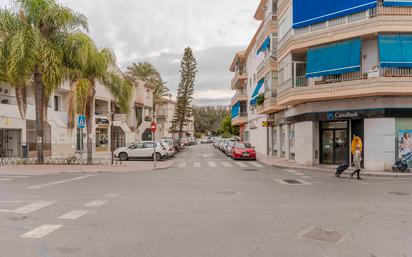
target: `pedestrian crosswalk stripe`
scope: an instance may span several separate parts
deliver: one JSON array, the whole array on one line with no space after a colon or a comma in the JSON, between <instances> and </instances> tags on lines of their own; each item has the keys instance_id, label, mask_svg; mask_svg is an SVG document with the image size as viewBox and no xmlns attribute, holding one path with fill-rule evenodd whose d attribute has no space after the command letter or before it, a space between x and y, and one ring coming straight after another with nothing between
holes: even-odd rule
<instances>
[{"instance_id":1,"label":"pedestrian crosswalk stripe","mask_svg":"<svg viewBox=\"0 0 412 257\"><path fill-rule=\"evenodd\" d=\"M296 172L295 174L300 176L304 176L306 174Z\"/></svg>"},{"instance_id":2,"label":"pedestrian crosswalk stripe","mask_svg":"<svg viewBox=\"0 0 412 257\"><path fill-rule=\"evenodd\" d=\"M30 231L20 237L27 238L39 239L44 237L56 230L62 227L62 225L43 225Z\"/></svg>"},{"instance_id":3,"label":"pedestrian crosswalk stripe","mask_svg":"<svg viewBox=\"0 0 412 257\"><path fill-rule=\"evenodd\" d=\"M234 166L227 162L222 162L222 165L226 168L230 168Z\"/></svg>"},{"instance_id":4,"label":"pedestrian crosswalk stripe","mask_svg":"<svg viewBox=\"0 0 412 257\"><path fill-rule=\"evenodd\" d=\"M186 162L182 162L180 163L179 163L178 167L181 168L185 168L186 166Z\"/></svg>"},{"instance_id":5,"label":"pedestrian crosswalk stripe","mask_svg":"<svg viewBox=\"0 0 412 257\"><path fill-rule=\"evenodd\" d=\"M241 162L234 162L239 166L245 168L249 167L245 164Z\"/></svg>"},{"instance_id":6,"label":"pedestrian crosswalk stripe","mask_svg":"<svg viewBox=\"0 0 412 257\"><path fill-rule=\"evenodd\" d=\"M263 168L263 166L261 164L253 162L250 163L250 164L258 168Z\"/></svg>"},{"instance_id":7,"label":"pedestrian crosswalk stripe","mask_svg":"<svg viewBox=\"0 0 412 257\"><path fill-rule=\"evenodd\" d=\"M201 166L200 162L194 162L194 164L193 164L195 168L200 168Z\"/></svg>"},{"instance_id":8,"label":"pedestrian crosswalk stripe","mask_svg":"<svg viewBox=\"0 0 412 257\"><path fill-rule=\"evenodd\" d=\"M59 219L74 220L79 218L87 213L89 211L81 210L73 210L75 211L71 211L63 215L58 218Z\"/></svg>"},{"instance_id":9,"label":"pedestrian crosswalk stripe","mask_svg":"<svg viewBox=\"0 0 412 257\"><path fill-rule=\"evenodd\" d=\"M217 167L215 162L208 162L209 167L213 168Z\"/></svg>"}]
</instances>

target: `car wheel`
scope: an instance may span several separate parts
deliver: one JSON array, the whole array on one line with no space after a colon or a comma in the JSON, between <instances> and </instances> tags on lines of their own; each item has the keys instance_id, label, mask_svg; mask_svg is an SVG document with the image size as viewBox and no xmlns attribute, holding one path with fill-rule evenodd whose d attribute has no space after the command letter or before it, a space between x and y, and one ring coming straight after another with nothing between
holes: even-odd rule
<instances>
[{"instance_id":1,"label":"car wheel","mask_svg":"<svg viewBox=\"0 0 412 257\"><path fill-rule=\"evenodd\" d=\"M122 161L127 161L128 160L128 156L127 153L123 153L125 152L119 154L119 159Z\"/></svg>"},{"instance_id":2,"label":"car wheel","mask_svg":"<svg viewBox=\"0 0 412 257\"><path fill-rule=\"evenodd\" d=\"M160 161L162 158L161 154L160 153L156 153L155 157L156 155L156 161ZM151 157L154 159L154 156Z\"/></svg>"}]
</instances>

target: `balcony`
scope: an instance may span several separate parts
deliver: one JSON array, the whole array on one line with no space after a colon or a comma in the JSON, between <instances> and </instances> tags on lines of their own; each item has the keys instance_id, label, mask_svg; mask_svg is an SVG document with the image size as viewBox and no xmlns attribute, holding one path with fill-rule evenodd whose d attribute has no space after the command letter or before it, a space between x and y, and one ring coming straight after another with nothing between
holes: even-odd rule
<instances>
[{"instance_id":1,"label":"balcony","mask_svg":"<svg viewBox=\"0 0 412 257\"><path fill-rule=\"evenodd\" d=\"M380 3L376 8L366 11L338 18L306 27L292 30L292 34L289 38L285 36L279 43L279 49L278 56L279 60L283 59L288 53L304 49L316 45L320 45L352 38L380 33L391 32L411 32L410 25L412 22L412 8L408 7L385 7Z\"/></svg>"},{"instance_id":2,"label":"balcony","mask_svg":"<svg viewBox=\"0 0 412 257\"><path fill-rule=\"evenodd\" d=\"M258 67L257 70L257 80L259 81L271 71L277 71L278 69L278 63L275 56L276 56L276 51L273 51L264 59Z\"/></svg>"},{"instance_id":3,"label":"balcony","mask_svg":"<svg viewBox=\"0 0 412 257\"><path fill-rule=\"evenodd\" d=\"M403 96L412 95L412 87L410 86L412 82L412 68L384 68L368 71L367 73L355 72L346 74L329 76L317 78L307 78L302 76L291 79L281 84L278 95L278 104L282 106L288 106L295 105L307 102L352 98L366 97L375 96L386 96L390 95Z\"/></svg>"},{"instance_id":4,"label":"balcony","mask_svg":"<svg viewBox=\"0 0 412 257\"><path fill-rule=\"evenodd\" d=\"M257 37L256 45L260 46L267 37L272 33L277 33L277 15L275 14L269 14L265 19L264 23L261 27L261 29Z\"/></svg>"},{"instance_id":5,"label":"balcony","mask_svg":"<svg viewBox=\"0 0 412 257\"><path fill-rule=\"evenodd\" d=\"M277 91L275 90L270 90L272 91L267 91L265 94L265 99L263 105L257 107L257 110L258 114L270 114L278 112L284 109L283 108L283 107L278 105L277 100Z\"/></svg>"},{"instance_id":6,"label":"balcony","mask_svg":"<svg viewBox=\"0 0 412 257\"><path fill-rule=\"evenodd\" d=\"M233 96L231 100L231 104L232 106L236 104L237 102L242 101L246 101L248 100L248 96L246 94L245 90L241 90L243 91L237 91L235 95Z\"/></svg>"},{"instance_id":7,"label":"balcony","mask_svg":"<svg viewBox=\"0 0 412 257\"><path fill-rule=\"evenodd\" d=\"M127 122L127 114L114 114L114 121L117 122Z\"/></svg>"},{"instance_id":8,"label":"balcony","mask_svg":"<svg viewBox=\"0 0 412 257\"><path fill-rule=\"evenodd\" d=\"M157 109L155 112L155 116L158 118L160 118L168 116L168 113L166 109Z\"/></svg>"},{"instance_id":9,"label":"balcony","mask_svg":"<svg viewBox=\"0 0 412 257\"><path fill-rule=\"evenodd\" d=\"M232 118L232 125L235 126L239 126L247 123L248 121L248 113L246 112L242 112L237 116Z\"/></svg>"},{"instance_id":10,"label":"balcony","mask_svg":"<svg viewBox=\"0 0 412 257\"><path fill-rule=\"evenodd\" d=\"M245 82L247 79L247 75L244 71L243 73L243 69L238 69L236 72L234 77L231 82L231 86L232 90L234 90L240 88L244 86Z\"/></svg>"}]
</instances>

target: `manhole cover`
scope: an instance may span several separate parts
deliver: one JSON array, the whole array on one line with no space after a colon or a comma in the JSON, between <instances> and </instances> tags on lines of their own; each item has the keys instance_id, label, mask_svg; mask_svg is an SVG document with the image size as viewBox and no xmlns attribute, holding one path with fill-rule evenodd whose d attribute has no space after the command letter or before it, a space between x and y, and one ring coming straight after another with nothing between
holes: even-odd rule
<instances>
[{"instance_id":1,"label":"manhole cover","mask_svg":"<svg viewBox=\"0 0 412 257\"><path fill-rule=\"evenodd\" d=\"M389 192L389 194L391 194L401 196L410 196L410 194L405 192Z\"/></svg>"},{"instance_id":2,"label":"manhole cover","mask_svg":"<svg viewBox=\"0 0 412 257\"><path fill-rule=\"evenodd\" d=\"M227 195L236 195L237 193L238 192L230 191L219 191L221 192L216 192L216 194Z\"/></svg>"},{"instance_id":3,"label":"manhole cover","mask_svg":"<svg viewBox=\"0 0 412 257\"><path fill-rule=\"evenodd\" d=\"M294 180L284 179L283 181L289 184L301 184L303 183L297 180Z\"/></svg>"},{"instance_id":4,"label":"manhole cover","mask_svg":"<svg viewBox=\"0 0 412 257\"><path fill-rule=\"evenodd\" d=\"M254 171L259 171L256 169L244 169L245 171L249 171L253 172Z\"/></svg>"},{"instance_id":5,"label":"manhole cover","mask_svg":"<svg viewBox=\"0 0 412 257\"><path fill-rule=\"evenodd\" d=\"M330 243L334 244L339 242L344 236L343 234L336 231L332 231L316 228L312 229L311 229L303 234L303 235L300 237L304 239L317 241L319 242Z\"/></svg>"}]
</instances>

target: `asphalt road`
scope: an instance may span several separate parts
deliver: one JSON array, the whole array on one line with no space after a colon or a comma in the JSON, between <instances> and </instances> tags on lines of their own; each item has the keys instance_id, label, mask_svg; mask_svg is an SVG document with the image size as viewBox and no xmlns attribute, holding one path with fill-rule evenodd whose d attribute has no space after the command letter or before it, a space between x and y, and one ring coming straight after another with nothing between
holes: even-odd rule
<instances>
[{"instance_id":1,"label":"asphalt road","mask_svg":"<svg viewBox=\"0 0 412 257\"><path fill-rule=\"evenodd\" d=\"M62 174L20 177L0 175L0 257L62 257L66 256L87 257L241 257L263 256L296 257L328 256L359 257L412 257L412 180L388 178L366 178L362 181L352 180L346 177L339 179L327 174L275 169L256 162L234 162L208 145L198 145L177 156L172 168L148 172L85 174Z\"/></svg>"}]
</instances>

